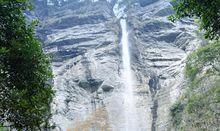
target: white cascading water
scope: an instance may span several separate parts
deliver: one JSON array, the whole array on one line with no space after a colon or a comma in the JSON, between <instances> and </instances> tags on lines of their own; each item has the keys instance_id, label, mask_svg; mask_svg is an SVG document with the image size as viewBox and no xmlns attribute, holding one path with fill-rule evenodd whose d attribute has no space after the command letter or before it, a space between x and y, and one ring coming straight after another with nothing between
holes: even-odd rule
<instances>
[{"instance_id":1,"label":"white cascading water","mask_svg":"<svg viewBox=\"0 0 220 131\"><path fill-rule=\"evenodd\" d=\"M128 38L129 36L127 28L127 24L126 19L121 19L120 22L121 27L122 31L121 46L122 44L122 58L123 66L122 75L123 83L125 88L124 95L124 99L125 123L125 130L128 131L137 131L138 126L137 123L136 119L137 115L136 108L135 104L136 104L134 97L134 90L133 88L135 85L132 73L131 66L130 57L129 44L129 40Z\"/></svg>"},{"instance_id":2,"label":"white cascading water","mask_svg":"<svg viewBox=\"0 0 220 131\"><path fill-rule=\"evenodd\" d=\"M120 24L122 31L121 43L122 47L122 63L123 61L122 77L124 88L123 97L124 101L123 105L124 111L124 118L123 131L136 131L138 130L137 115L136 106L136 102L134 96L134 92L135 82L134 78L132 74L130 57L129 44L129 35L127 27L127 22L126 20L127 16L125 12L126 7L122 0L118 0L115 5L113 9L114 12L116 17L120 20Z\"/></svg>"}]
</instances>

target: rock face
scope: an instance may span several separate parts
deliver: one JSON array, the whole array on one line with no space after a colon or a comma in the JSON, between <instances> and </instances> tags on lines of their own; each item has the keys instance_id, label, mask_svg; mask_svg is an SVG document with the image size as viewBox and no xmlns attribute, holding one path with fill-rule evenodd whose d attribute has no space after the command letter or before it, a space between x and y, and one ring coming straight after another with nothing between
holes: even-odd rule
<instances>
[{"instance_id":1,"label":"rock face","mask_svg":"<svg viewBox=\"0 0 220 131\"><path fill-rule=\"evenodd\" d=\"M143 6L140 0L140 4L136 0L131 6L129 11L128 9L128 14L130 14L128 19L132 34L133 48L133 59L134 63L133 65L136 69L139 76L139 81L144 78L148 78L147 82L142 84L146 86L147 85L149 96L147 96L148 105L147 106L151 111L151 120L149 124L151 131L160 130L158 131L171 129L170 122L169 111L170 107L180 94L181 93L184 82L183 70L185 65L185 59L188 53L197 48L202 41L203 40L199 40L195 34L196 26L189 20L183 21L176 23L172 23L167 20L167 16L171 14L172 12L170 3L162 0L156 1L152 3ZM147 74L143 74L146 69Z\"/></svg>"},{"instance_id":2,"label":"rock face","mask_svg":"<svg viewBox=\"0 0 220 131\"><path fill-rule=\"evenodd\" d=\"M35 2L36 6L36 10L33 15L37 17L42 21L41 25L38 29L38 35L44 43L45 52L53 56L52 68L54 75L54 89L56 93L52 106L53 116L52 122L57 126L57 130L103 130L123 130L120 124L124 122L120 114L124 114L121 106L123 102L121 94L125 88L123 88L121 78L121 47L120 43L121 31L119 21L112 11L116 0L108 1L103 0L91 1L76 1L74 0L64 1L57 5L53 4L43 3L39 0ZM133 0L128 2L126 11L129 28L132 69L135 76L136 85L135 94L137 101L137 109L140 117L144 122L142 130L162 131L170 129L170 122L169 111L170 105L174 102L181 92L181 88L184 83L183 78L183 71L185 59L188 53L195 49L202 41L198 39L195 33L196 26L189 20L172 23L167 20L167 16L173 12L169 1L159 0Z\"/></svg>"}]
</instances>

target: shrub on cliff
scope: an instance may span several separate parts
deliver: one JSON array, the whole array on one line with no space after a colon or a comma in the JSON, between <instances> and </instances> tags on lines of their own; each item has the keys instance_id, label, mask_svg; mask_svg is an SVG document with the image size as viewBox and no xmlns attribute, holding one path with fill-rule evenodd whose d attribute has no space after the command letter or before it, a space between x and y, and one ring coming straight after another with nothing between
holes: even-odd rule
<instances>
[{"instance_id":1,"label":"shrub on cliff","mask_svg":"<svg viewBox=\"0 0 220 131\"><path fill-rule=\"evenodd\" d=\"M193 53L188 57L185 72L188 82L186 90L178 101L171 108L171 114L173 125L176 129L181 130L216 130L220 129L219 121L220 117L220 58L220 43L218 40L217 42L211 43Z\"/></svg>"},{"instance_id":2,"label":"shrub on cliff","mask_svg":"<svg viewBox=\"0 0 220 131\"><path fill-rule=\"evenodd\" d=\"M27 0L0 0L0 121L4 126L8 126L19 130L37 130L43 127L47 128L48 124L48 120L50 117L50 103L52 99L53 93L51 86L48 81L52 76L51 70L49 68L50 65L48 57L44 53L41 46L41 43L35 38L34 29L36 22L31 23L27 21L24 15L24 11L31 8L30 2Z\"/></svg>"}]
</instances>

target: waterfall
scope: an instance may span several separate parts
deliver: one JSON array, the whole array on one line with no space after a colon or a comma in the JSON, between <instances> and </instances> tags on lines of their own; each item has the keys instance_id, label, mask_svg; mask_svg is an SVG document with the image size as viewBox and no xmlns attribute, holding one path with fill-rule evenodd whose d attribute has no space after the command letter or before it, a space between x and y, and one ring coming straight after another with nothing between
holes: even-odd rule
<instances>
[{"instance_id":1,"label":"waterfall","mask_svg":"<svg viewBox=\"0 0 220 131\"><path fill-rule=\"evenodd\" d=\"M122 52L122 63L123 61L122 77L124 88L123 97L124 101L123 105L124 113L124 124L123 126L125 131L138 131L137 118L136 104L134 96L134 90L135 82L132 73L130 57L129 42L129 38L128 40L129 35L127 27L127 22L126 20L127 16L125 12L126 7L123 3L123 0L118 0L115 5L113 9L115 15L120 21L121 30L122 34L121 40Z\"/></svg>"},{"instance_id":2,"label":"waterfall","mask_svg":"<svg viewBox=\"0 0 220 131\"><path fill-rule=\"evenodd\" d=\"M129 41L128 36L129 36L127 28L127 24L126 19L121 19L120 22L121 27L122 31L121 46L122 44L122 59L123 65L122 76L124 87L125 87L124 92L124 101L125 123L125 127L126 131L136 131L138 127L137 124L137 115L136 108L135 104L136 104L133 93L134 91L133 87L135 86L133 77L132 76L131 64L130 60Z\"/></svg>"}]
</instances>

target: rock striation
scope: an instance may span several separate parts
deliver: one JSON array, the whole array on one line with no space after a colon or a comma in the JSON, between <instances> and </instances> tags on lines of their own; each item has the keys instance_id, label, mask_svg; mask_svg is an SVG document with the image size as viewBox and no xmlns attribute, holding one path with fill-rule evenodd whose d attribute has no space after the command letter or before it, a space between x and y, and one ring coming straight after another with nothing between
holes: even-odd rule
<instances>
[{"instance_id":1,"label":"rock striation","mask_svg":"<svg viewBox=\"0 0 220 131\"><path fill-rule=\"evenodd\" d=\"M57 126L56 130L74 130L78 129L93 130L122 130L121 123L123 123L122 114L123 110L120 106L122 102L121 93L126 88L122 88L121 73L122 64L120 39L121 35L121 29L119 21L114 14L113 9L116 0L108 1L104 0L88 1L90 0L78 1L72 0L49 3L39 0L35 0L36 11L31 14L34 18L36 17L42 21L37 30L37 34L44 44L44 51L52 56L52 68L54 75L54 89L56 93L52 106L53 115L52 122ZM187 54L196 49L203 41L199 39L195 31L197 28L191 20L183 20L176 23L171 23L166 17L173 13L170 2L166 0L132 0L128 2L125 2L129 32L132 70L135 75L136 86L135 93L137 100L137 105L140 119L143 119L143 130L161 131L170 129L170 124L169 109L171 105L179 96L182 90L184 84L183 71Z\"/></svg>"}]
</instances>

